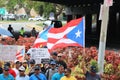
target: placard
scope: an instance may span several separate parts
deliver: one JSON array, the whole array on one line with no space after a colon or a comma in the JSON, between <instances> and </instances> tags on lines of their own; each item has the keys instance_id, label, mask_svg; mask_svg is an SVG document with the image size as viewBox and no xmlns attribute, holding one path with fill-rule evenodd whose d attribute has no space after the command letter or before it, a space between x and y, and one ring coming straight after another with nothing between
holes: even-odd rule
<instances>
[{"instance_id":1,"label":"placard","mask_svg":"<svg viewBox=\"0 0 120 80\"><path fill-rule=\"evenodd\" d=\"M36 64L40 64L45 61L45 58L46 59L50 59L50 55L47 48L31 48L29 51L29 52L31 55L31 59L35 59L36 63ZM44 61L43 61L43 60L44 60Z\"/></svg>"},{"instance_id":2,"label":"placard","mask_svg":"<svg viewBox=\"0 0 120 80\"><path fill-rule=\"evenodd\" d=\"M12 61L16 60L16 53L21 49L25 49L25 47L24 46L12 45L0 45L0 60L3 61Z\"/></svg>"}]
</instances>

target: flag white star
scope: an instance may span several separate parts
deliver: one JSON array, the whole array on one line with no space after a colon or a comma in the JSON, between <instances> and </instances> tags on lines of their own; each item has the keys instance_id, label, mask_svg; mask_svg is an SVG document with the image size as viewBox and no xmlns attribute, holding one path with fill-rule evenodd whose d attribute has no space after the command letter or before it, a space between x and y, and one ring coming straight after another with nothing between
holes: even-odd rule
<instances>
[{"instance_id":1,"label":"flag white star","mask_svg":"<svg viewBox=\"0 0 120 80\"><path fill-rule=\"evenodd\" d=\"M75 33L76 37L76 38L80 37L81 32L79 30Z\"/></svg>"}]
</instances>

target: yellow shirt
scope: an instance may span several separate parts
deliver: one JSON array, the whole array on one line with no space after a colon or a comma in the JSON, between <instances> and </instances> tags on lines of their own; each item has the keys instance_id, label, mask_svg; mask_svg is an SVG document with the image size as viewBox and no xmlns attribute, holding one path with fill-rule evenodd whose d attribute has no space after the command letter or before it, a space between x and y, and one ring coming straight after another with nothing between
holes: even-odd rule
<instances>
[{"instance_id":1,"label":"yellow shirt","mask_svg":"<svg viewBox=\"0 0 120 80\"><path fill-rule=\"evenodd\" d=\"M60 80L77 80L74 76L70 76L70 77L63 76Z\"/></svg>"}]
</instances>

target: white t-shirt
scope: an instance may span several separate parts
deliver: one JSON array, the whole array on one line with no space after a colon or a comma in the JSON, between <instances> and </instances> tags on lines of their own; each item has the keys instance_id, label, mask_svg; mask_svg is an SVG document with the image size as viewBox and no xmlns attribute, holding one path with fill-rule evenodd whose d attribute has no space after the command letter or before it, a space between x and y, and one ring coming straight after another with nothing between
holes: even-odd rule
<instances>
[{"instance_id":1,"label":"white t-shirt","mask_svg":"<svg viewBox=\"0 0 120 80\"><path fill-rule=\"evenodd\" d=\"M25 77L21 77L18 75L15 80L29 80L29 76L27 74Z\"/></svg>"},{"instance_id":2,"label":"white t-shirt","mask_svg":"<svg viewBox=\"0 0 120 80\"><path fill-rule=\"evenodd\" d=\"M14 70L16 74L17 77L19 74L19 70L15 68L11 69Z\"/></svg>"}]
</instances>

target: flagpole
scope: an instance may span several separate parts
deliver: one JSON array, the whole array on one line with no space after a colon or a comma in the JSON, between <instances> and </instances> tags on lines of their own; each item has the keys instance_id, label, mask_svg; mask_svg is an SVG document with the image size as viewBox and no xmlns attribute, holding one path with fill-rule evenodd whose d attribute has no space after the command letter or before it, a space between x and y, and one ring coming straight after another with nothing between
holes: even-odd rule
<instances>
[{"instance_id":1,"label":"flagpole","mask_svg":"<svg viewBox=\"0 0 120 80\"><path fill-rule=\"evenodd\" d=\"M85 57L85 15L83 18L83 32L84 30L83 35L84 35L83 38L84 39L83 42L83 54Z\"/></svg>"},{"instance_id":2,"label":"flagpole","mask_svg":"<svg viewBox=\"0 0 120 80\"><path fill-rule=\"evenodd\" d=\"M99 47L98 58L98 62L99 72L101 75L104 71L104 60L105 52L106 42L107 30L108 22L109 18L108 20L109 16L109 6L106 6L106 2L105 1L107 0L104 0L103 9L102 20L101 29L100 38Z\"/></svg>"}]
</instances>

